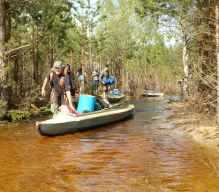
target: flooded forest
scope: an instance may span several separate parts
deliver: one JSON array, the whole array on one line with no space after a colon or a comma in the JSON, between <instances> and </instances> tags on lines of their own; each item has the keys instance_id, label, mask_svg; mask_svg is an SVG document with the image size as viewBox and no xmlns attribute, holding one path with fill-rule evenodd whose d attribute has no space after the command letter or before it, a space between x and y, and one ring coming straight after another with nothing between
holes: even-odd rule
<instances>
[{"instance_id":1,"label":"flooded forest","mask_svg":"<svg viewBox=\"0 0 219 192\"><path fill-rule=\"evenodd\" d=\"M31 1L19 0L0 0L0 141L0 192L19 191L25 192L34 191L136 191L218 191L219 183L219 169L218 165L219 151L219 76L219 1L213 0L161 0L35 0ZM110 76L114 77L115 81L113 85L109 86L109 91L119 90L134 107L131 115L123 121L109 124L85 131L54 137L44 137L39 134L36 128L36 122L51 118L50 85L46 85L46 96L42 95L42 87L49 70L53 69L55 61L60 61L64 65L68 64L75 76L74 87L76 95L80 94L101 96L94 86L92 74L96 67L100 73L108 65ZM149 97L142 92L149 90L164 94L160 97ZM82 90L78 73L86 77ZM202 144L206 143L212 143L207 147ZM150 86L152 77L154 84ZM130 86L130 79L134 83Z\"/></svg>"},{"instance_id":2,"label":"flooded forest","mask_svg":"<svg viewBox=\"0 0 219 192\"><path fill-rule=\"evenodd\" d=\"M1 99L0 103L1 111L1 119L18 119L29 118L32 114L30 104L34 103L37 107L46 107L48 100L41 97L41 90L42 84L48 70L52 68L54 61L59 60L64 64L69 64L76 75L78 68L83 68L83 73L87 72L87 79L85 92L90 93L92 85L92 79L91 75L94 68L98 67L99 71L103 70L105 65L109 65L110 74L116 78L114 87L126 92L128 88L128 79L133 76L139 89L144 89L150 75L156 80L157 89L170 95L181 91L178 83L181 77L184 76L183 92L185 96L189 96L191 107L206 110L214 116L217 111L217 58L216 33L217 1L186 1L180 2L176 1L136 0L113 1L109 0L93 1L73 1L68 0L60 1L24 1L2 0L0 6L1 21L0 30L0 61ZM75 86L80 87L76 77Z\"/></svg>"}]
</instances>

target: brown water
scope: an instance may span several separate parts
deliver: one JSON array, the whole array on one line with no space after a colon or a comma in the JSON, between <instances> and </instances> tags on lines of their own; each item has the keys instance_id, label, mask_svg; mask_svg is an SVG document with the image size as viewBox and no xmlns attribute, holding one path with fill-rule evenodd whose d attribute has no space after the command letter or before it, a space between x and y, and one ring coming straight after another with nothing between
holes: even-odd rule
<instances>
[{"instance_id":1,"label":"brown water","mask_svg":"<svg viewBox=\"0 0 219 192\"><path fill-rule=\"evenodd\" d=\"M218 154L213 154L190 139L186 139L171 125L166 122L166 118L170 115L166 106L166 100L147 100L137 101L133 100L135 107L132 118L125 121L84 132L62 136L52 137L44 137L39 135L33 124L9 127L0 126L0 191L5 192L20 191L24 192L35 191L42 191L55 192L70 191L114 192L137 191L141 192L148 191L219 191L219 180L213 165L216 166Z\"/></svg>"}]
</instances>

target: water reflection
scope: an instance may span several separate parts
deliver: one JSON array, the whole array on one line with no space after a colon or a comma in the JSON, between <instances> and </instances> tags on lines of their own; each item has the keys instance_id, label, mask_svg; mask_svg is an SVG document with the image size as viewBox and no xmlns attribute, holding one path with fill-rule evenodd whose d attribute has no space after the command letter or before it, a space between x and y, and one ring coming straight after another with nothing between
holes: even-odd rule
<instances>
[{"instance_id":1,"label":"water reflection","mask_svg":"<svg viewBox=\"0 0 219 192\"><path fill-rule=\"evenodd\" d=\"M166 104L169 100L164 98L160 100L144 100L145 98L140 101L132 98L131 102L135 104L135 109L133 113L133 117L122 122L113 124L84 132L55 137L43 137L39 135L33 124L11 127L1 127L0 144L0 191L8 192L15 191L105 191L200 191L217 191L219 186L218 176L205 163L207 162L212 169L213 167L209 160L209 156L215 164L217 160L215 155L200 147L197 143L186 140L173 126L165 122L169 114Z\"/></svg>"}]
</instances>

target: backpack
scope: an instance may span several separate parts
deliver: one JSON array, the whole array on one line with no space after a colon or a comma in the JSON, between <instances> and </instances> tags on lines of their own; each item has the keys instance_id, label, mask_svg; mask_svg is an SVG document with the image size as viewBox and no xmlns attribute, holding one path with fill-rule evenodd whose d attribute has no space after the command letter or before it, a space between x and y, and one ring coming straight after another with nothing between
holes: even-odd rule
<instances>
[{"instance_id":1,"label":"backpack","mask_svg":"<svg viewBox=\"0 0 219 192\"><path fill-rule=\"evenodd\" d=\"M94 106L94 111L96 111L101 110L101 108L98 102L96 100Z\"/></svg>"},{"instance_id":2,"label":"backpack","mask_svg":"<svg viewBox=\"0 0 219 192\"><path fill-rule=\"evenodd\" d=\"M99 105L101 110L102 109L110 107L108 106L110 105L102 100L103 99L96 98L96 101Z\"/></svg>"}]
</instances>

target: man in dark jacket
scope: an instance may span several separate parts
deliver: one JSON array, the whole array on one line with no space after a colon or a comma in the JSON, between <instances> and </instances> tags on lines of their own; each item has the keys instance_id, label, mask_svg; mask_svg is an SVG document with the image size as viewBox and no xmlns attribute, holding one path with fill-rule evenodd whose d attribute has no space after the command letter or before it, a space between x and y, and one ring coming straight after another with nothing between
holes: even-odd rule
<instances>
[{"instance_id":1,"label":"man in dark jacket","mask_svg":"<svg viewBox=\"0 0 219 192\"><path fill-rule=\"evenodd\" d=\"M105 69L102 71L101 72L99 76L100 85L100 89L103 93L102 92L102 97L105 101L106 99L106 94L108 91L108 87L109 86L105 85L104 81L109 78L109 65L105 65Z\"/></svg>"},{"instance_id":2,"label":"man in dark jacket","mask_svg":"<svg viewBox=\"0 0 219 192\"><path fill-rule=\"evenodd\" d=\"M70 65L68 64L66 64L64 70L64 75L69 74L70 79L70 83L71 89L70 89L72 97L73 96L75 96L75 77L74 72L70 70Z\"/></svg>"}]
</instances>

